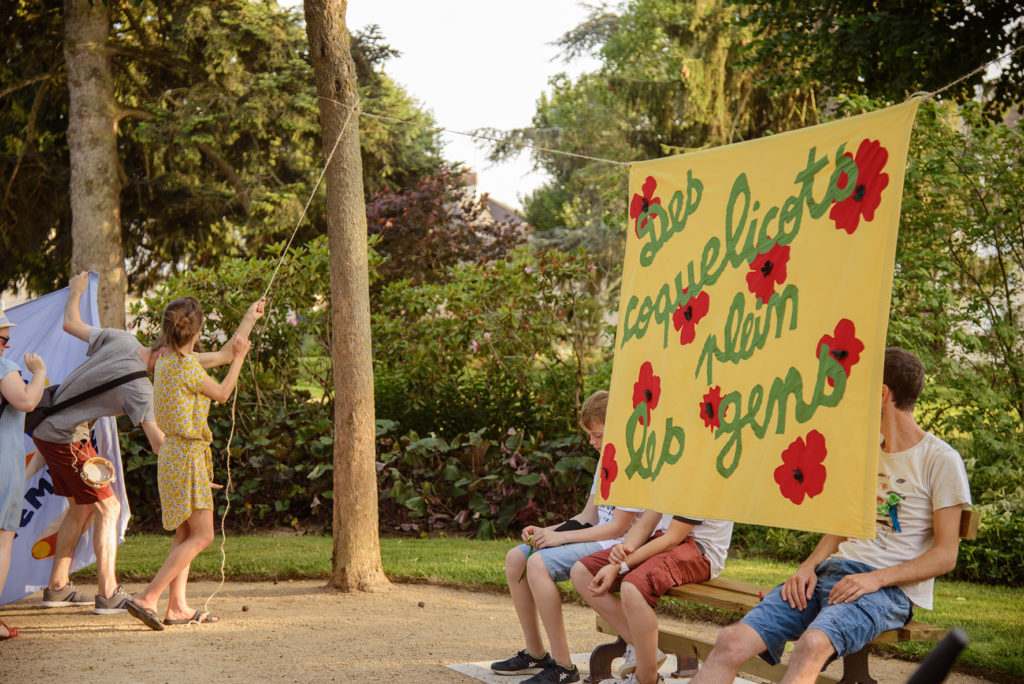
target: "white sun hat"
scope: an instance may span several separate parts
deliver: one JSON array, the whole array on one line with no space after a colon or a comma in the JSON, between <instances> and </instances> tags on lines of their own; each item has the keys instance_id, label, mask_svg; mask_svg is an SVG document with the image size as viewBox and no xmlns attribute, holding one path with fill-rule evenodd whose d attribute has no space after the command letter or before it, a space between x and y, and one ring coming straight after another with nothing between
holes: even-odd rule
<instances>
[{"instance_id":1,"label":"white sun hat","mask_svg":"<svg viewBox=\"0 0 1024 684\"><path fill-rule=\"evenodd\" d=\"M0 328L11 327L15 326L17 324L12 323L7 317L2 308L0 308Z\"/></svg>"}]
</instances>

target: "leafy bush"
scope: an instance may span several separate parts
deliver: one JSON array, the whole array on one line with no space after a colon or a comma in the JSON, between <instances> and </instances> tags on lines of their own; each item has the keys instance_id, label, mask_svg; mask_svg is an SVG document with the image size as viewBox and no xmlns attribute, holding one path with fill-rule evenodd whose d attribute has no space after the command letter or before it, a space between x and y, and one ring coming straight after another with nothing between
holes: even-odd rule
<instances>
[{"instance_id":1,"label":"leafy bush","mask_svg":"<svg viewBox=\"0 0 1024 684\"><path fill-rule=\"evenodd\" d=\"M299 402L274 405L257 401L253 392L239 393L230 460L232 487L230 494L232 511L228 524L234 528L290 526L324 530L332 520L333 472L332 416L319 402ZM156 456L151 452L140 428L131 428L121 433L122 456L134 523L141 528L150 529L159 526L159 498L156 480ZM214 437L211 447L215 482L226 485L228 478L225 446L232 427L229 406L211 412L210 425ZM217 495L218 516L224 512L222 495Z\"/></svg>"},{"instance_id":2,"label":"leafy bush","mask_svg":"<svg viewBox=\"0 0 1024 684\"><path fill-rule=\"evenodd\" d=\"M980 514L978 537L974 542L961 542L957 566L950 576L957 579L1019 586L1024 585L1024 502L1024 490L1018 489L1014 492L1004 492L1005 498L999 501L973 506Z\"/></svg>"},{"instance_id":3,"label":"leafy bush","mask_svg":"<svg viewBox=\"0 0 1024 684\"><path fill-rule=\"evenodd\" d=\"M539 490L555 515L576 514L580 491L589 491L589 479L577 487L575 476L562 469L578 463L576 415L582 401L586 364L604 359L590 350L603 325L587 288L592 271L584 254L532 253L524 249L505 261L457 267L444 285L391 285L379 295L374 316L377 415L393 419L389 434L382 434L381 462L389 479L382 481L382 525L402 529L433 529L448 514L451 528L486 535L507 531L513 519L532 519L531 501ZM233 525L237 527L298 525L323 528L331 521L333 445L327 246L321 238L290 253L271 290L267 315L253 329L254 346L240 380L231 453ZM234 330L249 303L261 294L279 259L273 250L266 259L230 260L216 269L197 269L169 279L163 288L133 307L140 334L148 340L156 332L162 310L171 299L189 295L201 300L207 317L201 338L208 348L220 347ZM126 477L136 518L143 528L158 524L155 459L139 429L121 433ZM213 406L210 417L215 480L226 483L225 446L233 426L229 406ZM439 494L431 489L455 470L433 472L428 464L442 456L425 456L431 448L466 469L454 482L462 483ZM484 434L503 434L510 428L532 435L521 447L487 440ZM432 435L423 441L412 432L397 438L398 428ZM508 482L490 492L491 474ZM486 462L481 466L465 455L470 449ZM514 482L530 484L526 491L512 492ZM570 433L567 443L554 438Z\"/></svg>"},{"instance_id":4,"label":"leafy bush","mask_svg":"<svg viewBox=\"0 0 1024 684\"><path fill-rule=\"evenodd\" d=\"M589 493L596 463L593 451L578 434L544 442L510 430L500 439L486 437L484 429L447 440L433 436L421 437L413 432L397 435L394 421L378 420L377 434L380 528L421 534L438 529L486 538L515 533L525 525L565 520L580 511ZM232 481L230 527L245 529L272 526L289 526L322 531L331 525L333 488L333 447L331 418L315 402L292 406L290 415L265 405L259 411L249 395L240 398L231 458ZM126 484L131 496L134 524L145 530L159 526L155 457L149 450L141 429L132 428L121 434ZM211 421L215 482L227 482L224 446L230 431L230 416L225 412Z\"/></svg>"},{"instance_id":5,"label":"leafy bush","mask_svg":"<svg viewBox=\"0 0 1024 684\"><path fill-rule=\"evenodd\" d=\"M254 343L240 379L240 386L254 388L256 402L263 401L265 393L279 394L278 401L305 401L307 397L297 394L296 383L301 380L314 385L318 395L330 398L333 392L330 370L306 362L309 354L329 357L330 339L328 248L326 238L321 237L291 251L279 269L268 297L267 313L254 327L251 337ZM161 315L168 302L181 297L193 296L203 305L205 318L200 340L206 349L219 348L233 333L249 305L263 293L280 260L281 244L269 249L267 257L258 259L231 259L214 268L195 269L168 279L163 286L131 307L139 332L148 340L159 332ZM371 251L371 262L378 260Z\"/></svg>"},{"instance_id":6,"label":"leafy bush","mask_svg":"<svg viewBox=\"0 0 1024 684\"><path fill-rule=\"evenodd\" d=\"M391 421L378 421L378 446L380 477L380 510L382 527L403 531L443 530L469 532L481 538L512 534L531 524L546 524L567 519L580 512L589 494L596 462L593 451L578 434L542 443L510 429L503 439L487 439L482 430L454 437L450 442L434 436L421 438L413 431L399 437L389 434L397 426Z\"/></svg>"},{"instance_id":7,"label":"leafy bush","mask_svg":"<svg viewBox=\"0 0 1024 684\"><path fill-rule=\"evenodd\" d=\"M366 206L367 228L370 235L378 239L375 249L385 258L378 268L383 283L406 279L413 283L448 281L453 267L462 262L484 264L505 259L511 250L525 241L525 233L520 226L494 219L481 199L476 198L475 189L466 187L461 177L448 168L443 168L440 172L410 187L394 192L387 190L376 192Z\"/></svg>"},{"instance_id":8,"label":"leafy bush","mask_svg":"<svg viewBox=\"0 0 1024 684\"><path fill-rule=\"evenodd\" d=\"M453 269L450 282L415 286L404 280L385 286L376 298L373 322L376 415L394 420L404 429L421 433L435 432L447 437L484 428L497 432L508 427L549 437L573 433L584 396L584 381L603 327L600 308L587 287L594 268L585 253L540 252L532 253L523 247L507 259L486 265L465 264Z\"/></svg>"}]
</instances>

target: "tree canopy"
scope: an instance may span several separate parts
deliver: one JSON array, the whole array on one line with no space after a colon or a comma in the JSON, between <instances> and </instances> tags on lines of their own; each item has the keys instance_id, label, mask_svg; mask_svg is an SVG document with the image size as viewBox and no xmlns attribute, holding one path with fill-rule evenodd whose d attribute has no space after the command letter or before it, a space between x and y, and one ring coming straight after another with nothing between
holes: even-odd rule
<instances>
[{"instance_id":1,"label":"tree canopy","mask_svg":"<svg viewBox=\"0 0 1024 684\"><path fill-rule=\"evenodd\" d=\"M755 29L746 56L746 64L769 67L765 81L780 88L810 88L824 96L861 94L887 101L899 101L917 91L935 91L1024 43L1024 2L1009 0L970 2L966 0L877 0L868 3L851 0L808 1L800 0L732 1L741 22ZM989 116L1001 117L1006 107L1019 102L1024 94L1024 52L1017 52L996 76L982 71L953 86L945 96L958 100L970 99L978 87L984 89Z\"/></svg>"},{"instance_id":2,"label":"tree canopy","mask_svg":"<svg viewBox=\"0 0 1024 684\"><path fill-rule=\"evenodd\" d=\"M298 12L267 1L217 0L199 5L146 0L111 5L111 45L119 113L119 144L123 232L130 288L142 292L170 270L213 265L226 256L245 254L290 235L322 163L316 100L306 40ZM62 42L62 3L20 1L0 14L0 28L8 38L0 49L0 98L0 180L4 181L0 210L0 243L9 255L9 267L0 278L0 289L16 288L24 275L30 290L43 292L63 283L70 254L70 208L68 203L67 94L63 56L52 48ZM366 192L412 185L441 167L440 143L430 115L382 72L385 61L396 53L373 26L351 43L365 111L423 122L419 128L368 118L361 122ZM321 197L316 199L298 238L300 243L325 230Z\"/></svg>"}]
</instances>

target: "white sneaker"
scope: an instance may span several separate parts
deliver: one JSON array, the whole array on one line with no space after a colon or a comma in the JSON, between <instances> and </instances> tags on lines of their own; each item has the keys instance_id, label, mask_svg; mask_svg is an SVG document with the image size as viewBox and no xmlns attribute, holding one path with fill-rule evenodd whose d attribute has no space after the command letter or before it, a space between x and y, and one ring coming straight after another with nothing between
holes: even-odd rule
<instances>
[{"instance_id":1,"label":"white sneaker","mask_svg":"<svg viewBox=\"0 0 1024 684\"><path fill-rule=\"evenodd\" d=\"M626 650L623 656L623 661L618 670L618 677L624 680L636 670L636 658L634 646L631 644L627 644ZM668 656L658 648L657 653L657 667L659 670L666 660Z\"/></svg>"},{"instance_id":2,"label":"white sneaker","mask_svg":"<svg viewBox=\"0 0 1024 684\"><path fill-rule=\"evenodd\" d=\"M640 684L633 672L625 678L614 678L602 680L599 684ZM659 684L663 684L665 681L663 676L659 673L657 681Z\"/></svg>"}]
</instances>

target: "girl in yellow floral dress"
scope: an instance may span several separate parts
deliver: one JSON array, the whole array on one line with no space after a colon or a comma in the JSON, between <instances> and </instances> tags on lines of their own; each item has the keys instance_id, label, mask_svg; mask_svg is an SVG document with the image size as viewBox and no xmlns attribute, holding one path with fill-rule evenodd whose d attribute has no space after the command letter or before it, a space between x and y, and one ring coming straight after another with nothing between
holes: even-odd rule
<instances>
[{"instance_id":1,"label":"girl in yellow floral dress","mask_svg":"<svg viewBox=\"0 0 1024 684\"><path fill-rule=\"evenodd\" d=\"M191 561L212 542L214 535L212 488L219 487L212 482L211 432L207 420L211 399L223 404L231 395L250 345L247 336L256 320L263 315L264 303L262 299L250 306L232 340L220 351L202 354L196 351L204 316L197 299L189 297L172 301L163 313L162 337L166 350L157 361L154 376L154 407L158 425L166 436L158 457L158 483L164 528L175 532L168 557L149 585L125 604L128 612L153 629L162 630L164 625L211 622L217 619L200 610L193 611L188 605L185 593ZM157 601L167 586L170 590L165 620L161 623L156 614ZM207 375L205 368L231 363L223 382L218 382Z\"/></svg>"}]
</instances>

